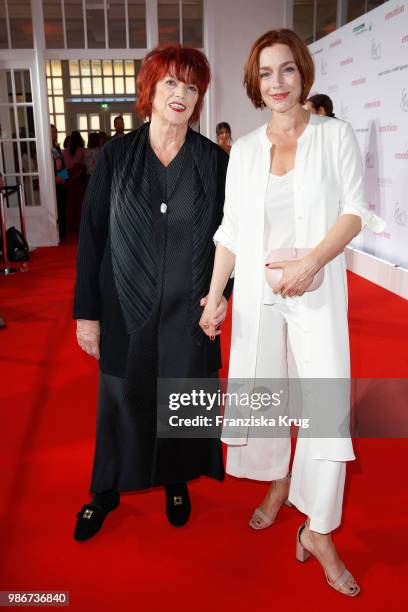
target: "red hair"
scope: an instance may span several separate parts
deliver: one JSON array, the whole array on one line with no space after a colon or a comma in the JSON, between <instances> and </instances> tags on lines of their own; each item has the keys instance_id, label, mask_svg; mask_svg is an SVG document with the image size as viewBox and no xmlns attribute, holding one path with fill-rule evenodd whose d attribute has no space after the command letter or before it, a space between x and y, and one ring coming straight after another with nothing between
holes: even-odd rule
<instances>
[{"instance_id":1,"label":"red hair","mask_svg":"<svg viewBox=\"0 0 408 612\"><path fill-rule=\"evenodd\" d=\"M203 104L203 99L211 78L211 73L208 61L204 54L199 50L178 45L161 48L157 47L145 56L136 80L138 98L136 105L136 110L143 119L152 115L152 102L156 85L159 80L165 77L167 73L184 82L193 84L197 86L199 95L194 111L188 123L193 124L198 120Z\"/></svg>"},{"instance_id":2,"label":"red hair","mask_svg":"<svg viewBox=\"0 0 408 612\"><path fill-rule=\"evenodd\" d=\"M252 47L247 60L244 71L244 85L246 88L248 97L250 98L255 108L261 108L265 107L260 90L259 81L259 57L261 52L264 48L279 44L287 45L291 50L296 64L301 75L302 83L301 99L299 103L303 104L306 100L314 81L315 72L313 59L307 47L297 34L291 30L283 28L267 32L257 39Z\"/></svg>"}]
</instances>

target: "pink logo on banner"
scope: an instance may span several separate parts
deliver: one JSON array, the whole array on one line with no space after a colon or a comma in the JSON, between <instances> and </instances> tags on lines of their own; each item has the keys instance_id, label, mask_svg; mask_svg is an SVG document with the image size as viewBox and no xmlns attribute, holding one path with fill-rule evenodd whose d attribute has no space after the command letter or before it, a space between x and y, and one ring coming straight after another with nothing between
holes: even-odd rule
<instances>
[{"instance_id":1,"label":"pink logo on banner","mask_svg":"<svg viewBox=\"0 0 408 612\"><path fill-rule=\"evenodd\" d=\"M342 39L338 38L330 44L330 48L333 48L341 44L342 43Z\"/></svg>"},{"instance_id":2,"label":"pink logo on banner","mask_svg":"<svg viewBox=\"0 0 408 612\"><path fill-rule=\"evenodd\" d=\"M354 59L353 57L348 57L340 62L340 65L343 66L353 63Z\"/></svg>"},{"instance_id":3,"label":"pink logo on banner","mask_svg":"<svg viewBox=\"0 0 408 612\"><path fill-rule=\"evenodd\" d=\"M388 20L394 17L399 15L404 12L405 8L405 6L403 5L399 5L401 6L398 6L394 9L385 14L385 20Z\"/></svg>"},{"instance_id":4,"label":"pink logo on banner","mask_svg":"<svg viewBox=\"0 0 408 612\"><path fill-rule=\"evenodd\" d=\"M404 35L401 40L402 44L407 43L408 43L408 34L406 35Z\"/></svg>"},{"instance_id":5,"label":"pink logo on banner","mask_svg":"<svg viewBox=\"0 0 408 612\"><path fill-rule=\"evenodd\" d=\"M364 77L362 77L358 79L352 81L352 86L355 86L360 85L366 83L366 78Z\"/></svg>"},{"instance_id":6,"label":"pink logo on banner","mask_svg":"<svg viewBox=\"0 0 408 612\"><path fill-rule=\"evenodd\" d=\"M380 100L376 100L368 102L367 102L364 107L365 108L369 109L372 108L377 108L381 106L381 104Z\"/></svg>"},{"instance_id":7,"label":"pink logo on banner","mask_svg":"<svg viewBox=\"0 0 408 612\"><path fill-rule=\"evenodd\" d=\"M378 130L382 133L385 132L393 132L397 131L397 125L388 124L388 125L379 126Z\"/></svg>"}]
</instances>

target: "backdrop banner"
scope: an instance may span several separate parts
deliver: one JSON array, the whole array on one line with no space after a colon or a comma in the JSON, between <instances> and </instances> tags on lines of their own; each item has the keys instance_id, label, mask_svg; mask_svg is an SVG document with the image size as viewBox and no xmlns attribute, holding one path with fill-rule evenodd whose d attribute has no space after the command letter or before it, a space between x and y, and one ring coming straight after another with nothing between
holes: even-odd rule
<instances>
[{"instance_id":1,"label":"backdrop banner","mask_svg":"<svg viewBox=\"0 0 408 612\"><path fill-rule=\"evenodd\" d=\"M311 94L324 93L333 99L335 116L350 122L358 137L364 165L365 181L369 207L388 223L383 234L375 234L365 229L350 245L401 267L408 268L408 57L408 0L399 2L389 1L369 12L309 46L315 61L316 79Z\"/></svg>"}]
</instances>

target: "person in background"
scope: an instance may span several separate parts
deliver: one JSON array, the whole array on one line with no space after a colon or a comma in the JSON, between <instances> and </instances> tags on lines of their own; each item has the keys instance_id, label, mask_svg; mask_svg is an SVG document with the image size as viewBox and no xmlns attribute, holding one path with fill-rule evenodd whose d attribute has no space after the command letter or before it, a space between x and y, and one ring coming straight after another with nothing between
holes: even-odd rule
<instances>
[{"instance_id":1,"label":"person in background","mask_svg":"<svg viewBox=\"0 0 408 612\"><path fill-rule=\"evenodd\" d=\"M79 131L74 130L64 141L64 145L66 145L63 150L63 155L66 167L69 172L77 165L82 165L84 156L85 147L85 143Z\"/></svg>"},{"instance_id":2,"label":"person in background","mask_svg":"<svg viewBox=\"0 0 408 612\"><path fill-rule=\"evenodd\" d=\"M86 185L95 167L98 156L101 148L100 141L100 135L96 132L89 134L88 146L84 153L84 161L86 176Z\"/></svg>"},{"instance_id":3,"label":"person in background","mask_svg":"<svg viewBox=\"0 0 408 612\"><path fill-rule=\"evenodd\" d=\"M85 143L79 131L74 130L70 136L69 147L63 150L63 155L65 166L69 173L69 179L66 184L67 194L67 223L69 230L78 231L79 227L85 184L85 174L84 155L85 151L84 147Z\"/></svg>"},{"instance_id":4,"label":"person in background","mask_svg":"<svg viewBox=\"0 0 408 612\"><path fill-rule=\"evenodd\" d=\"M125 129L123 116L120 115L114 118L114 126L115 132L112 137L114 138L117 137L121 137L124 135L124 131Z\"/></svg>"},{"instance_id":5,"label":"person in background","mask_svg":"<svg viewBox=\"0 0 408 612\"><path fill-rule=\"evenodd\" d=\"M106 132L102 131L101 131L98 133L99 137L99 147L102 148L106 143L109 139L109 138Z\"/></svg>"},{"instance_id":6,"label":"person in background","mask_svg":"<svg viewBox=\"0 0 408 612\"><path fill-rule=\"evenodd\" d=\"M333 112L333 103L330 97L324 94L315 94L307 99L306 103L303 106L303 108L311 113L330 117L335 118L335 114Z\"/></svg>"},{"instance_id":7,"label":"person in background","mask_svg":"<svg viewBox=\"0 0 408 612\"><path fill-rule=\"evenodd\" d=\"M229 155L231 150L232 142L231 129L230 125L226 122L221 122L217 124L216 128L217 142L220 147Z\"/></svg>"},{"instance_id":8,"label":"person in background","mask_svg":"<svg viewBox=\"0 0 408 612\"><path fill-rule=\"evenodd\" d=\"M57 210L60 243L64 241L66 237L66 182L69 177L69 175L65 167L65 164L62 153L58 143L58 132L56 126L51 123L51 133L52 155L54 167L54 172L56 188Z\"/></svg>"}]
</instances>

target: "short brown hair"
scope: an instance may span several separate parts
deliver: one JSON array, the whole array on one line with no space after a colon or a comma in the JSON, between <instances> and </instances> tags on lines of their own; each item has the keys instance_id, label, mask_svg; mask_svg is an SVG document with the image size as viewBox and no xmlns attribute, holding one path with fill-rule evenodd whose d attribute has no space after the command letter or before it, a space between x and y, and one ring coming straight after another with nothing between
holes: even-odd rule
<instances>
[{"instance_id":1,"label":"short brown hair","mask_svg":"<svg viewBox=\"0 0 408 612\"><path fill-rule=\"evenodd\" d=\"M150 117L152 112L152 102L157 81L163 78L168 73L172 73L177 79L197 85L199 94L198 99L193 113L189 121L190 126L198 120L203 104L203 99L211 79L211 73L207 58L202 52L194 48L184 47L180 45L172 45L165 47L157 47L145 56L137 77L137 86L138 98L136 109L142 118Z\"/></svg>"},{"instance_id":2,"label":"short brown hair","mask_svg":"<svg viewBox=\"0 0 408 612\"><path fill-rule=\"evenodd\" d=\"M302 78L301 105L305 102L312 86L314 79L315 72L313 59L307 47L295 32L285 28L268 31L256 40L252 47L245 65L244 74L244 85L246 88L248 96L256 108L264 108L265 104L262 99L259 84L259 57L261 52L264 48L272 46L276 44L286 44L291 50Z\"/></svg>"}]
</instances>

